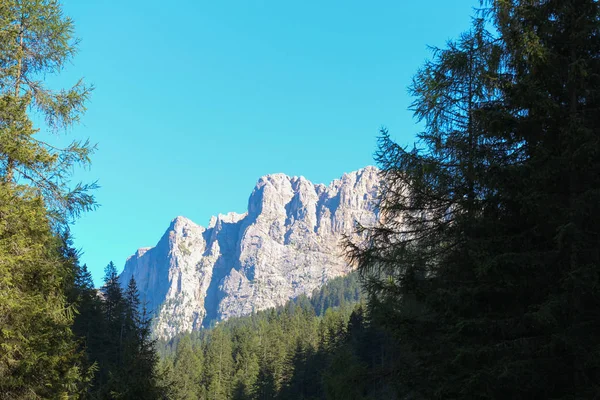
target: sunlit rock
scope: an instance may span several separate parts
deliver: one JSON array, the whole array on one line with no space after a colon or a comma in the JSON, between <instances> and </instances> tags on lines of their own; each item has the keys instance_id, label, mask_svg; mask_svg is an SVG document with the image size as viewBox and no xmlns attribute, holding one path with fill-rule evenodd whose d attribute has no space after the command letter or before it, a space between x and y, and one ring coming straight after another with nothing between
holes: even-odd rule
<instances>
[{"instance_id":1,"label":"sunlit rock","mask_svg":"<svg viewBox=\"0 0 600 400\"><path fill-rule=\"evenodd\" d=\"M155 333L162 338L169 338L181 332L199 329L216 321L279 305L303 293L309 293L334 277L347 274L351 268L344 257L340 244L343 234L353 235L355 223L372 224L376 219L375 198L378 192L379 180L376 167L368 167L342 176L328 185L314 184L302 177L289 177L283 174L268 175L260 178L249 199L248 212L244 214L230 213L211 218L207 229L183 217L177 217L155 247L140 249L126 261L121 281L126 283L132 275L137 280L141 298L155 314Z\"/></svg>"}]
</instances>

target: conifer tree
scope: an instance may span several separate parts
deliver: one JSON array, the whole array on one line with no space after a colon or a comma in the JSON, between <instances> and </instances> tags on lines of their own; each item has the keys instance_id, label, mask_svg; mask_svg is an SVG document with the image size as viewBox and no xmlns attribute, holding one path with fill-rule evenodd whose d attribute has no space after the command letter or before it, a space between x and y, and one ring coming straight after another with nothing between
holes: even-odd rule
<instances>
[{"instance_id":1,"label":"conifer tree","mask_svg":"<svg viewBox=\"0 0 600 400\"><path fill-rule=\"evenodd\" d=\"M165 348L169 362L163 369L170 375L166 382L173 387L173 398L184 398L193 386L191 377L201 371L203 376L195 394L197 398L208 399L215 397L238 399L300 399L357 398L372 399L391 398L389 378L383 379L372 371L388 365L395 356L387 337L366 323L362 307L339 307L326 311L327 318L315 316L315 308L319 306L320 300L315 298L314 306L305 296L287 302L284 306L221 322L214 328L177 337ZM326 284L322 292L327 292L330 304L342 304L341 297L352 298L354 290L338 290L356 285L356 276L339 278ZM228 361L231 366L228 382L218 373ZM198 359L204 358L205 365L199 369L196 362L189 362L193 353L197 354ZM189 351L196 346L196 351Z\"/></svg>"},{"instance_id":2,"label":"conifer tree","mask_svg":"<svg viewBox=\"0 0 600 400\"><path fill-rule=\"evenodd\" d=\"M233 372L232 345L230 336L224 329L217 327L211 331L210 335L205 359L206 365L204 369L206 376L207 388L207 398L211 400L224 400L230 398L232 392L231 383Z\"/></svg>"},{"instance_id":3,"label":"conifer tree","mask_svg":"<svg viewBox=\"0 0 600 400\"><path fill-rule=\"evenodd\" d=\"M96 332L91 336L94 340L88 342L87 351L89 359L97 365L93 388L88 392L92 398L109 399L121 398L126 399L160 399L166 397L169 389L160 375L159 368L159 360L156 348L156 342L151 336L151 319L140 301L136 281L131 277L126 289L122 289L114 263L110 262L105 269L104 285L101 289L102 299L100 306L100 315L96 322Z\"/></svg>"},{"instance_id":4,"label":"conifer tree","mask_svg":"<svg viewBox=\"0 0 600 400\"><path fill-rule=\"evenodd\" d=\"M176 372L172 377L173 383L174 397L183 400L192 400L199 399L202 393L201 389L203 370L203 353L194 349L190 337L186 335L178 342L173 361L173 368Z\"/></svg>"},{"instance_id":5,"label":"conifer tree","mask_svg":"<svg viewBox=\"0 0 600 400\"><path fill-rule=\"evenodd\" d=\"M75 264L73 255L64 253L65 247L57 232L66 232L70 218L94 207L94 200L88 191L95 185L69 184L73 166L79 164L87 165L93 148L89 144L75 141L62 150L40 139L38 132L43 128L58 131L68 128L77 122L85 109L84 104L91 90L81 82L70 89L55 91L44 88L46 74L58 73L76 52L72 21L64 16L59 2L51 0L5 0L0 3L0 260L0 397L13 399L26 398L55 398L76 397L80 392L85 373L77 343L70 329L75 308L68 297L73 286ZM45 121L45 126L35 127L32 119L35 113Z\"/></svg>"},{"instance_id":6,"label":"conifer tree","mask_svg":"<svg viewBox=\"0 0 600 400\"><path fill-rule=\"evenodd\" d=\"M78 184L71 187L70 176L74 165L88 165L93 148L88 142L74 141L64 148L59 148L39 138L40 127L34 127L29 111L36 112L44 119L47 128L55 132L66 130L78 122L85 110L85 103L91 92L91 87L85 85L81 80L69 89L53 90L47 88L43 80L46 75L60 72L75 54L77 42L73 36L73 21L63 15L61 4L56 0L5 0L0 5L0 114L0 177L6 184L23 183L36 189L38 194L42 196L54 223L64 223L69 217L94 207L94 199L88 192L96 185Z\"/></svg>"},{"instance_id":7,"label":"conifer tree","mask_svg":"<svg viewBox=\"0 0 600 400\"><path fill-rule=\"evenodd\" d=\"M416 97L413 107L417 118L425 121L425 131L419 134L419 147L406 151L391 140L387 132L383 130L377 159L382 167L383 191L380 204L383 224L367 230L368 247L352 247L352 256L358 260L361 272L367 279L372 317L395 333L404 347L404 362L409 362L410 367L399 362L395 367L407 392L413 396L446 398L458 396L466 387L464 383L446 387L445 382L457 382L477 376L476 363L461 365L458 354L474 358L467 338L459 334L461 324L472 324L471 330L480 332L485 320L483 304L491 293L489 283L496 278L494 271L485 270L478 262L490 256L480 244L493 232L484 228L490 221L481 218L483 210L497 206L493 184L490 180L489 167L504 169L512 162L506 159L506 143L489 137L483 128L486 115L483 110L498 99L497 77L501 74L502 53L485 30L483 21L476 20L472 29L456 42L450 42L447 48L435 50L433 60L416 74L411 91ZM482 394L472 391L471 395L477 397Z\"/></svg>"},{"instance_id":8,"label":"conifer tree","mask_svg":"<svg viewBox=\"0 0 600 400\"><path fill-rule=\"evenodd\" d=\"M80 392L85 368L74 336L71 331L73 308L67 304L65 290L72 277L71 265L62 257L60 238L53 233L41 200L30 190L23 188L17 189L6 183L0 183L0 190L0 292L0 378L0 399L22 399L34 396L45 398L75 396Z\"/></svg>"},{"instance_id":9,"label":"conifer tree","mask_svg":"<svg viewBox=\"0 0 600 400\"><path fill-rule=\"evenodd\" d=\"M136 282L132 276L125 292L124 308L120 349L122 354L119 397L127 399L162 399L166 391L161 385L158 373L158 358L155 346L155 341L151 337L151 319L148 315L145 306L141 306Z\"/></svg>"},{"instance_id":10,"label":"conifer tree","mask_svg":"<svg viewBox=\"0 0 600 400\"><path fill-rule=\"evenodd\" d=\"M124 295L114 263L111 261L105 268L104 284L101 289L102 297L102 312L103 324L102 341L98 358L98 364L99 370L96 375L95 383L95 387L98 392L97 396L101 398L108 398L115 397L120 395L123 363L123 334L125 315L125 306Z\"/></svg>"},{"instance_id":11,"label":"conifer tree","mask_svg":"<svg viewBox=\"0 0 600 400\"><path fill-rule=\"evenodd\" d=\"M124 293L119 281L119 278L116 267L112 261L105 267L104 285L101 289L104 297L103 301L104 313L107 323L112 326L107 327L116 331L115 337L120 337L121 327L121 323L123 320L125 307L124 302Z\"/></svg>"},{"instance_id":12,"label":"conifer tree","mask_svg":"<svg viewBox=\"0 0 600 400\"><path fill-rule=\"evenodd\" d=\"M516 270L514 282L518 282L516 296L521 314L511 315L510 324L515 327L510 335L512 355L504 365L510 371L502 375L502 383L523 397L592 398L600 394L600 364L598 332L600 328L600 285L600 248L598 240L600 173L600 101L600 4L592 0L552 1L495 1L489 3L493 18L504 44L510 70L510 81L505 85L503 114L507 123L493 125L495 135L512 135L522 142L521 151L523 162L513 173L514 179L502 188L504 193L510 193L510 215L500 225L510 239L503 244L510 256L496 262L509 271Z\"/></svg>"},{"instance_id":13,"label":"conifer tree","mask_svg":"<svg viewBox=\"0 0 600 400\"><path fill-rule=\"evenodd\" d=\"M259 345L257 336L250 326L243 326L234 328L232 335L234 346L233 350L234 364L233 391L233 399L249 399L254 398L259 371L258 346Z\"/></svg>"},{"instance_id":14,"label":"conifer tree","mask_svg":"<svg viewBox=\"0 0 600 400\"><path fill-rule=\"evenodd\" d=\"M480 35L485 24L476 23L471 33L441 52L417 75L413 88L416 116L425 119L426 131L420 136L422 148L407 152L383 132L378 160L383 169L382 225L365 229L368 237L365 247L351 246L351 251L368 283L371 316L396 334L404 354L396 367L403 393L414 398L590 398L598 393L597 329L599 325L597 282L599 263L596 228L597 215L598 113L598 2L582 1L491 1L486 12L499 34L496 38Z\"/></svg>"}]
</instances>

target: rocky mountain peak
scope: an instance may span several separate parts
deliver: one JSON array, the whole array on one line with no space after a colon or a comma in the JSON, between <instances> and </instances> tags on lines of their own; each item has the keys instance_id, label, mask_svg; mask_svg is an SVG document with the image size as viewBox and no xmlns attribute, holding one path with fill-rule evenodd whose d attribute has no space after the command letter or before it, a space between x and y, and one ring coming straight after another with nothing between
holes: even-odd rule
<instances>
[{"instance_id":1,"label":"rocky mountain peak","mask_svg":"<svg viewBox=\"0 0 600 400\"><path fill-rule=\"evenodd\" d=\"M373 167L368 167L344 175L327 185L313 183L303 177L290 177L281 173L266 175L259 179L248 200L248 212L243 214L233 213L215 215L205 228L182 216L176 217L155 247L140 249L128 259L121 277L124 283L133 275L140 289L141 297L156 314L155 331L159 337L168 338L180 332L198 329L215 321L282 304L289 299L311 291L333 277L349 273L350 267L343 256L339 242L343 234L352 234L355 222L372 223L377 217L374 200L379 188L378 170Z\"/></svg>"}]
</instances>

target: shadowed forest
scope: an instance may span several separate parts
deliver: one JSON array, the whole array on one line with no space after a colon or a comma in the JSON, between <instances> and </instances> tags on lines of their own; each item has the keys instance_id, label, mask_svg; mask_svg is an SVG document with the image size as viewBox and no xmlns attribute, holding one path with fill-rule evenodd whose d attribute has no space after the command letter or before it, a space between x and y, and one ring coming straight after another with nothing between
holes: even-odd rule
<instances>
[{"instance_id":1,"label":"shadowed forest","mask_svg":"<svg viewBox=\"0 0 600 400\"><path fill-rule=\"evenodd\" d=\"M45 80L75 59L74 21L65 16L59 0L1 0L0 5L0 399L592 399L600 397L600 8L597 0L483 0L468 30L441 48L432 49L431 58L416 73L408 89L414 100L410 110L423 127L413 147L398 142L382 127L374 158L380 170L381 192L378 202L379 224L355 227L362 240L344 242L345 255L357 271L333 280L310 295L291 300L284 306L221 322L208 329L178 336L166 343L152 338L152 315L141 302L135 280L120 282L114 263L107 265L102 288L96 289L69 231L79 215L95 210L94 183L73 183L74 169L88 166L96 148L88 141L75 141L62 148L39 138L41 128L60 134L81 120L93 89L82 80L67 89L49 89Z\"/></svg>"}]
</instances>

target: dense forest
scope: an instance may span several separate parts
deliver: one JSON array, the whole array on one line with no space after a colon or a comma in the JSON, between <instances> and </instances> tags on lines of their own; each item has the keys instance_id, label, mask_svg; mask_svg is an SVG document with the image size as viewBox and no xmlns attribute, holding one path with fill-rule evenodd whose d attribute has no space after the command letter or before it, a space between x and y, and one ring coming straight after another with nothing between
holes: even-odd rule
<instances>
[{"instance_id":1,"label":"dense forest","mask_svg":"<svg viewBox=\"0 0 600 400\"><path fill-rule=\"evenodd\" d=\"M483 0L468 30L443 48L433 49L432 57L416 74L409 89L414 98L411 110L424 127L413 147L399 145L385 128L381 130L375 158L381 170L380 221L376 226L356 226L363 240L345 243L348 260L356 265L357 273L333 281L308 297L302 296L279 308L221 322L209 329L180 336L169 343L157 343L151 336L151 317L140 301L135 281L120 282L113 263L108 264L102 288L95 289L88 268L81 264L68 228L81 213L93 211L95 184L72 183L74 167L89 165L95 146L79 140L60 148L39 138L40 128L59 134L80 121L93 88L80 81L70 88L56 90L45 87L46 76L60 72L76 53L73 21L64 15L58 0L3 0L0 4L0 399L594 399L600 395L600 4L595 0Z\"/></svg>"},{"instance_id":2,"label":"dense forest","mask_svg":"<svg viewBox=\"0 0 600 400\"><path fill-rule=\"evenodd\" d=\"M301 296L276 309L261 311L245 317L233 318L209 329L178 336L161 346L164 387L171 388L171 398L184 399L332 399L393 398L393 381L385 378L390 372L397 349L392 338L383 331L369 324L358 274L353 272L348 276L334 279L308 296Z\"/></svg>"}]
</instances>

